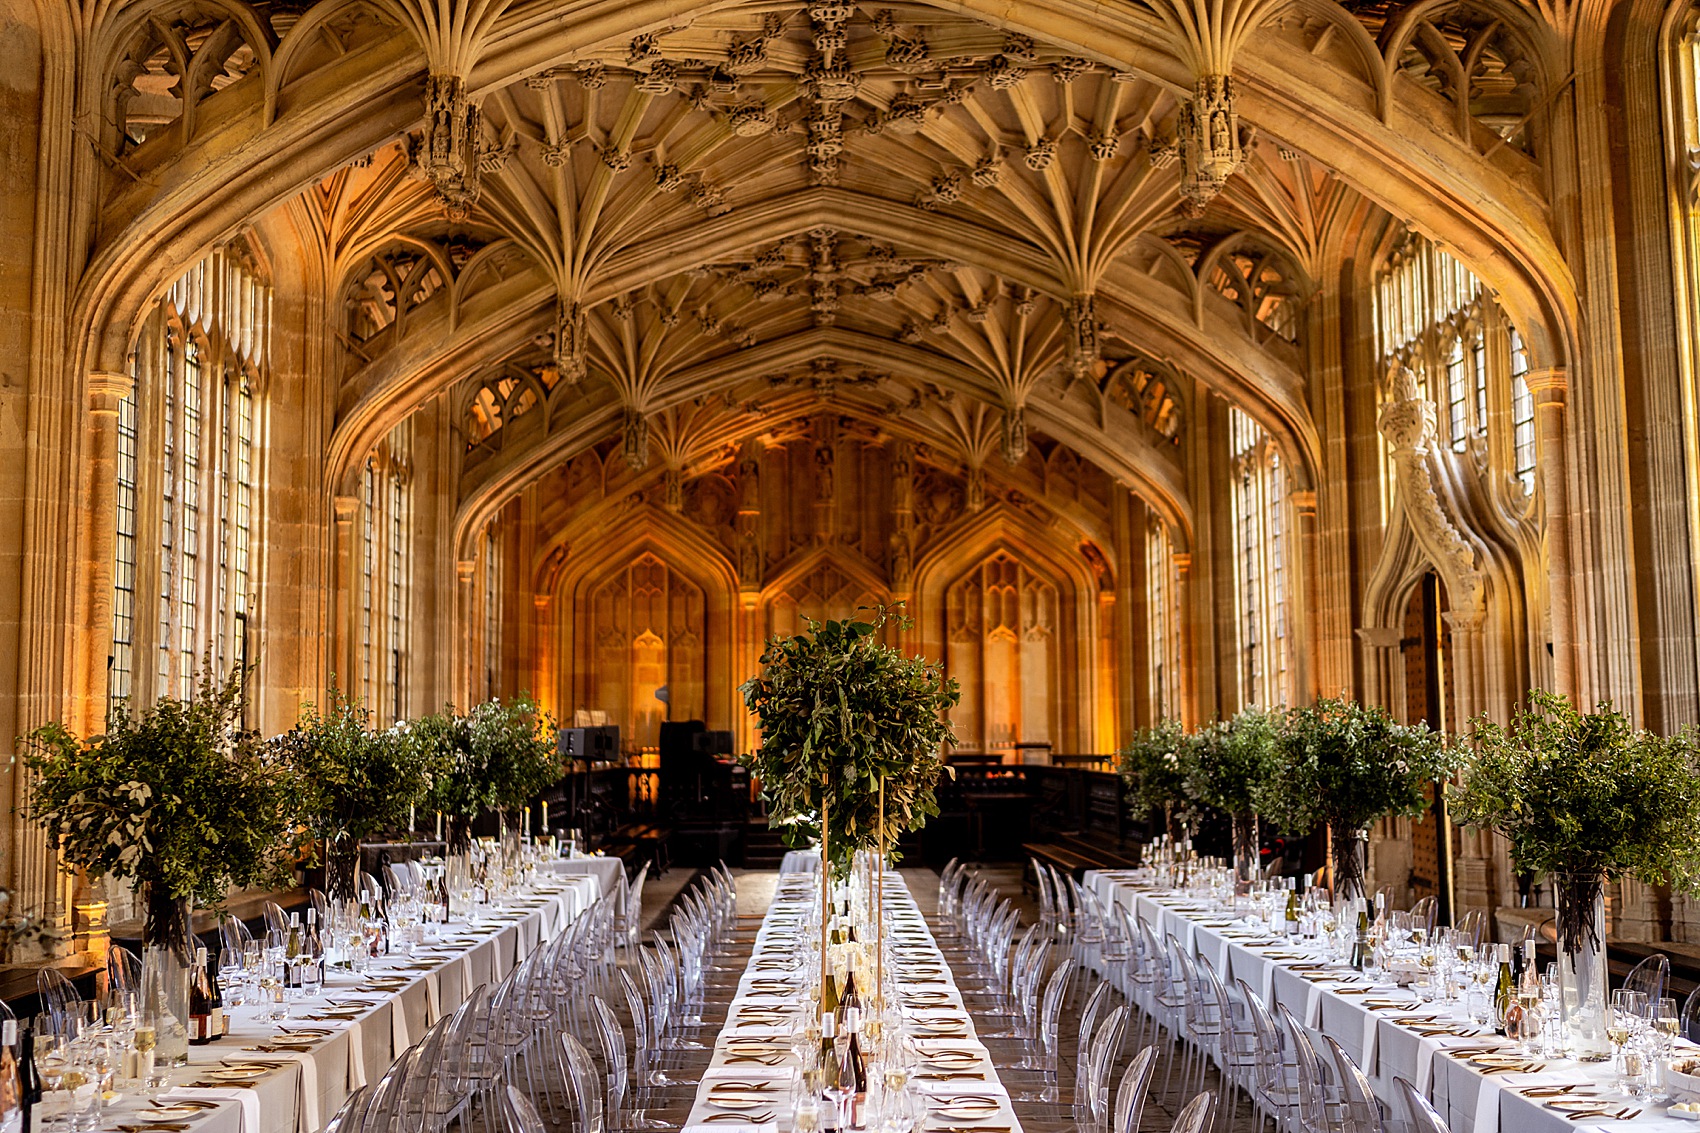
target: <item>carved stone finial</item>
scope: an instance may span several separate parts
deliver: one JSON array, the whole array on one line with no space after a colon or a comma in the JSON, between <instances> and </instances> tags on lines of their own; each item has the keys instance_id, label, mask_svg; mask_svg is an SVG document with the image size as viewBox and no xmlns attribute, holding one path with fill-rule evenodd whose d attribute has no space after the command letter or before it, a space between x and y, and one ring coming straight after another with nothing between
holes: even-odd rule
<instances>
[{"instance_id":1,"label":"carved stone finial","mask_svg":"<svg viewBox=\"0 0 1700 1133\"><path fill-rule=\"evenodd\" d=\"M649 423L647 417L639 411L628 408L624 413L622 423L622 455L629 467L639 471L646 468L649 462Z\"/></svg>"},{"instance_id":2,"label":"carved stone finial","mask_svg":"<svg viewBox=\"0 0 1700 1133\"><path fill-rule=\"evenodd\" d=\"M1206 75L1199 77L1193 98L1181 105L1176 122L1177 145L1182 164L1181 192L1186 210L1191 215L1201 215L1210 202L1221 192L1227 181L1245 163L1244 143L1249 140L1242 132L1235 109L1233 79L1225 75Z\"/></svg>"},{"instance_id":3,"label":"carved stone finial","mask_svg":"<svg viewBox=\"0 0 1700 1133\"><path fill-rule=\"evenodd\" d=\"M585 377L587 371L585 313L577 301L569 301L563 298L558 303L553 360L562 379L567 385L575 385Z\"/></svg>"},{"instance_id":4,"label":"carved stone finial","mask_svg":"<svg viewBox=\"0 0 1700 1133\"><path fill-rule=\"evenodd\" d=\"M1095 298L1091 293L1075 296L1068 305L1066 313L1070 330L1068 360L1071 375L1076 379L1095 378L1101 359L1100 334L1095 312Z\"/></svg>"},{"instance_id":5,"label":"carved stone finial","mask_svg":"<svg viewBox=\"0 0 1700 1133\"><path fill-rule=\"evenodd\" d=\"M1003 427L1002 450L1005 461L1012 465L1018 464L1025 456L1028 446L1028 434L1024 405L1017 405L1007 409L1004 414Z\"/></svg>"},{"instance_id":6,"label":"carved stone finial","mask_svg":"<svg viewBox=\"0 0 1700 1133\"><path fill-rule=\"evenodd\" d=\"M431 74L427 81L425 131L413 155L419 172L433 185L442 201L451 209L465 210L475 203L479 194L481 169L479 148L480 110L468 97L464 77L452 74Z\"/></svg>"}]
</instances>

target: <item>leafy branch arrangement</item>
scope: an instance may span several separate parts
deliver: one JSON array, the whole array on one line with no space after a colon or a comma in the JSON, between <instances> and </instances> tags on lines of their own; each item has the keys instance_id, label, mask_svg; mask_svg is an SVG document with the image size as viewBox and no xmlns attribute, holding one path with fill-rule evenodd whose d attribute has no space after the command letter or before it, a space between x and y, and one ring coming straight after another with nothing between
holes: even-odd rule
<instances>
[{"instance_id":1,"label":"leafy branch arrangement","mask_svg":"<svg viewBox=\"0 0 1700 1133\"><path fill-rule=\"evenodd\" d=\"M1197 802L1232 816L1256 811L1256 793L1274 769L1283 726L1282 715L1250 707L1227 721L1218 721L1197 732L1186 745L1181 762L1185 793Z\"/></svg>"},{"instance_id":2,"label":"leafy branch arrangement","mask_svg":"<svg viewBox=\"0 0 1700 1133\"><path fill-rule=\"evenodd\" d=\"M1572 942L1595 930L1590 912L1605 881L1626 876L1654 885L1672 884L1700 893L1700 765L1692 735L1665 738L1632 728L1627 718L1607 703L1581 714L1565 697L1536 690L1507 727L1481 718L1474 722L1475 757L1450 795L1454 818L1465 825L1496 830L1509 840L1511 859L1519 871L1551 874L1560 889L1561 938Z\"/></svg>"},{"instance_id":3,"label":"leafy branch arrangement","mask_svg":"<svg viewBox=\"0 0 1700 1133\"><path fill-rule=\"evenodd\" d=\"M761 783L772 826L782 829L789 845L799 846L821 835L821 816L825 813L827 863L838 875L847 872L857 850L876 847L882 821L880 784L884 784L883 816L889 844L900 832L918 830L938 811L933 789L944 766L940 750L956 741L947 714L961 697L956 681L943 676L942 667L881 642L879 633L888 625L907 630L910 620L885 606L876 606L870 620L807 621L807 634L771 639L761 658L763 670L740 686L747 708L758 717L761 745L745 759Z\"/></svg>"},{"instance_id":4,"label":"leafy branch arrangement","mask_svg":"<svg viewBox=\"0 0 1700 1133\"><path fill-rule=\"evenodd\" d=\"M1418 816L1429 807L1428 789L1435 780L1449 777L1459 765L1462 753L1425 725L1399 725L1383 709L1366 707L1356 702L1324 698L1305 708L1292 710L1281 736L1274 772L1253 794L1255 809L1289 834L1303 834L1323 824L1333 833L1337 886L1361 881L1361 864L1353 845L1370 823L1386 816Z\"/></svg>"},{"instance_id":5,"label":"leafy branch arrangement","mask_svg":"<svg viewBox=\"0 0 1700 1133\"><path fill-rule=\"evenodd\" d=\"M372 731L369 710L332 688L325 711L312 704L304 705L295 728L272 741L295 778L298 818L315 840L324 844L333 894L352 897L355 888L350 854L356 857L360 841L401 827L432 785L432 750L412 742L405 723L383 731Z\"/></svg>"},{"instance_id":6,"label":"leafy branch arrangement","mask_svg":"<svg viewBox=\"0 0 1700 1133\"><path fill-rule=\"evenodd\" d=\"M1192 800L1187 790L1187 775L1180 755L1188 739L1177 720L1162 720L1153 727L1136 732L1130 745L1120 755L1120 773L1127 786L1130 815L1143 823L1154 812L1190 811Z\"/></svg>"},{"instance_id":7,"label":"leafy branch arrangement","mask_svg":"<svg viewBox=\"0 0 1700 1133\"><path fill-rule=\"evenodd\" d=\"M562 772L556 745L556 725L526 693L508 702L493 700L478 704L468 714L458 715L450 708L416 721L406 735L435 773L425 805L450 817L450 842L454 849L464 848L470 840L469 823L486 811L518 809L559 779Z\"/></svg>"},{"instance_id":8,"label":"leafy branch arrangement","mask_svg":"<svg viewBox=\"0 0 1700 1133\"><path fill-rule=\"evenodd\" d=\"M42 726L21 739L29 772L27 816L46 828L69 864L83 867L92 876L134 881L148 890L148 942L163 943L175 931L176 909L185 899L217 910L231 887L279 884L292 875L295 847L289 835L297 787L276 753L243 725L247 676L238 668L221 684L207 671L189 700L164 697L142 713L115 712L106 733L81 742L58 722Z\"/></svg>"}]
</instances>

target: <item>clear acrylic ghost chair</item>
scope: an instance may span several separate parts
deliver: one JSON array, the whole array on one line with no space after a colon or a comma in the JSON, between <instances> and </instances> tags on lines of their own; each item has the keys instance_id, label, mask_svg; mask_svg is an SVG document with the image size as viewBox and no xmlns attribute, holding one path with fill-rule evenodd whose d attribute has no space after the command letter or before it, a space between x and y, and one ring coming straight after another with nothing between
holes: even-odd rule
<instances>
[{"instance_id":1,"label":"clear acrylic ghost chair","mask_svg":"<svg viewBox=\"0 0 1700 1133\"><path fill-rule=\"evenodd\" d=\"M1405 1106L1409 1119L1411 1133L1451 1133L1448 1125L1425 1096L1403 1077L1396 1077L1394 1081L1396 1093Z\"/></svg>"},{"instance_id":2,"label":"clear acrylic ghost chair","mask_svg":"<svg viewBox=\"0 0 1700 1133\"><path fill-rule=\"evenodd\" d=\"M1368 1078L1332 1036L1324 1036L1333 1064L1340 1090L1340 1130L1344 1133L1384 1133L1382 1110Z\"/></svg>"},{"instance_id":3,"label":"clear acrylic ghost chair","mask_svg":"<svg viewBox=\"0 0 1700 1133\"><path fill-rule=\"evenodd\" d=\"M1338 1090L1328 1067L1318 1055L1305 1027L1297 1021L1285 1004L1280 1004L1277 1011L1294 1052L1298 1092L1298 1112L1300 1133L1342 1133Z\"/></svg>"},{"instance_id":4,"label":"clear acrylic ghost chair","mask_svg":"<svg viewBox=\"0 0 1700 1133\"><path fill-rule=\"evenodd\" d=\"M1645 993L1649 1004L1655 1003L1664 996L1668 981L1670 965L1669 958L1662 954L1654 954L1640 961L1626 976L1621 987L1625 990Z\"/></svg>"},{"instance_id":5,"label":"clear acrylic ghost chair","mask_svg":"<svg viewBox=\"0 0 1700 1133\"><path fill-rule=\"evenodd\" d=\"M1171 1133L1201 1133L1209 1126L1214 1106L1214 1095L1207 1091L1196 1095L1177 1116L1171 1128Z\"/></svg>"},{"instance_id":6,"label":"clear acrylic ghost chair","mask_svg":"<svg viewBox=\"0 0 1700 1133\"><path fill-rule=\"evenodd\" d=\"M1134 1056L1125 1070L1117 1087L1111 1117L1110 1133L1137 1133L1153 1077L1159 1051L1155 1046L1147 1046Z\"/></svg>"},{"instance_id":7,"label":"clear acrylic ghost chair","mask_svg":"<svg viewBox=\"0 0 1700 1133\"><path fill-rule=\"evenodd\" d=\"M370 1098L371 1088L367 1086L360 1086L349 1093L343 1103L325 1126L322 1133L349 1133L360 1128Z\"/></svg>"}]
</instances>

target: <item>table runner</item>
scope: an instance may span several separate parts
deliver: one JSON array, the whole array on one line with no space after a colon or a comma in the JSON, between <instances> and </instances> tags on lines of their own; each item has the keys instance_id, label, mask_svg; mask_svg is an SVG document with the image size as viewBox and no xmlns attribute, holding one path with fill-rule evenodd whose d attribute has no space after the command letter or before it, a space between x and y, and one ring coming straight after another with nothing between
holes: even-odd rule
<instances>
[{"instance_id":1,"label":"table runner","mask_svg":"<svg viewBox=\"0 0 1700 1133\"><path fill-rule=\"evenodd\" d=\"M1334 1038L1370 1078L1378 1096L1395 1116L1403 1116L1403 1103L1396 1100L1394 1077L1406 1077L1430 1097L1454 1133L1553 1133L1600 1128L1627 1133L1662 1133L1696 1129L1695 1122L1666 1117L1662 1107L1626 1100L1612 1089L1610 1065L1548 1059L1539 1074L1490 1073L1448 1050L1479 1048L1499 1037L1423 1035L1417 1027L1394 1020L1452 1009L1419 1002L1414 992L1360 980L1354 988L1343 983L1348 974L1294 968L1317 962L1300 943L1281 938L1266 942L1227 913L1204 909L1202 900L1151 888L1149 877L1132 871L1087 871L1085 883L1108 909L1115 903L1133 911L1164 942L1171 936L1193 956L1207 957L1227 985L1242 978L1272 1010L1281 1003L1312 1030ZM1594 1119L1574 1120L1517 1091L1542 1085L1590 1083L1609 1108L1640 1107L1641 1115L1629 1121Z\"/></svg>"},{"instance_id":2,"label":"table runner","mask_svg":"<svg viewBox=\"0 0 1700 1133\"><path fill-rule=\"evenodd\" d=\"M254 1007L231 1008L229 1034L220 1042L190 1049L188 1065L169 1074L170 1087L189 1087L226 1062L277 1063L277 1068L242 1088L258 1099L258 1127L241 1119L239 1105L227 1101L190 1122L190 1133L316 1133L359 1085L378 1081L395 1057L442 1015L454 1012L478 983L494 983L543 943L552 940L599 898L602 888L596 876L553 876L512 898L506 910L490 910L477 922L457 917L438 941L414 959L397 955L373 963L372 972L407 978L400 990L379 992L363 986L367 978L344 971L329 971L322 995L292 1003L284 1028L320 1027L332 1033L306 1052L255 1051L277 1035L281 1024L260 1022ZM108 1109L103 1129L130 1122L154 1091L135 1092ZM366 1000L370 1005L350 1020L313 1020L334 1001Z\"/></svg>"},{"instance_id":3,"label":"table runner","mask_svg":"<svg viewBox=\"0 0 1700 1133\"><path fill-rule=\"evenodd\" d=\"M803 920L819 887L818 875L781 875L774 900L763 920L749 963L741 979L685 1127L686 1133L748 1133L792 1128L789 1083L797 1061L788 1046L790 1023L802 993L801 978L790 971L790 957L801 947L818 947L819 937ZM928 1019L961 1019L961 1031L954 1036L917 1039L924 1053L946 1049L971 1053L973 1061L951 1062L949 1069L917 1068L915 1084L932 1098L926 1133L935 1133L953 1125L1022 1131L985 1046L979 1041L951 971L899 874L892 872L884 880L886 931L894 952L903 1012L913 1019L918 1011ZM972 1120L937 1117L937 1111L953 1095L972 1095L995 1100L998 1108ZM709 1099L717 1084L738 1083L763 1104L753 1111L718 1107ZM775 1045L764 1054L733 1040L754 1041L770 1039Z\"/></svg>"}]
</instances>

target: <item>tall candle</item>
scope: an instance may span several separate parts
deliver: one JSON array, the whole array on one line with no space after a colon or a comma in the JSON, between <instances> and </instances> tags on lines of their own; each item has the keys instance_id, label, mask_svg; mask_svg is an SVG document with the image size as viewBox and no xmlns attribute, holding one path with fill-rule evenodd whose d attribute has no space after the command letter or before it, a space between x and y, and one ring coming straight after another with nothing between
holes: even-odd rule
<instances>
[{"instance_id":1,"label":"tall candle","mask_svg":"<svg viewBox=\"0 0 1700 1133\"><path fill-rule=\"evenodd\" d=\"M410 804L409 821L408 828L410 836L416 832L416 808L415 804Z\"/></svg>"},{"instance_id":2,"label":"tall candle","mask_svg":"<svg viewBox=\"0 0 1700 1133\"><path fill-rule=\"evenodd\" d=\"M547 837L549 830L549 813L547 799L541 801L541 814L543 834Z\"/></svg>"},{"instance_id":3,"label":"tall candle","mask_svg":"<svg viewBox=\"0 0 1700 1133\"><path fill-rule=\"evenodd\" d=\"M528 806L523 808L523 833L525 837L529 838L531 832L530 815L530 808Z\"/></svg>"},{"instance_id":4,"label":"tall candle","mask_svg":"<svg viewBox=\"0 0 1700 1133\"><path fill-rule=\"evenodd\" d=\"M443 815L441 811L437 811L436 834L436 841L443 841Z\"/></svg>"}]
</instances>

